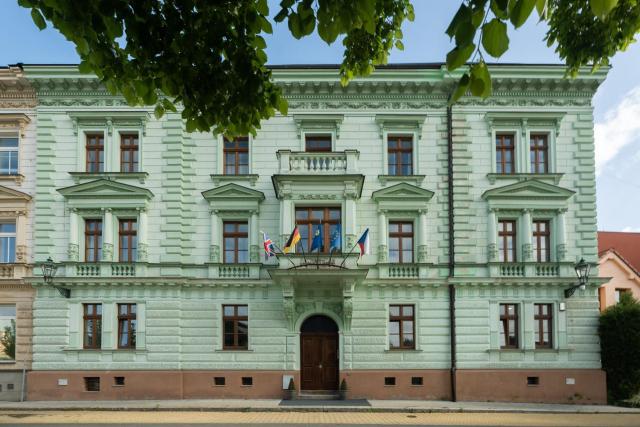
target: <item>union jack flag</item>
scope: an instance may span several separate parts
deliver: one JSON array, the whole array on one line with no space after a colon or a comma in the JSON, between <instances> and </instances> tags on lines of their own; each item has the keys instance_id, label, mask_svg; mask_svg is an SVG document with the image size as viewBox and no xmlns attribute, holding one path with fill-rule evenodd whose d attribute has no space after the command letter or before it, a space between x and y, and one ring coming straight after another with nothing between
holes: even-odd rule
<instances>
[{"instance_id":1,"label":"union jack flag","mask_svg":"<svg viewBox=\"0 0 640 427\"><path fill-rule=\"evenodd\" d=\"M265 260L268 260L270 256L271 257L276 255L274 245L272 241L265 232L262 232L263 236L263 243L265 254Z\"/></svg>"}]
</instances>

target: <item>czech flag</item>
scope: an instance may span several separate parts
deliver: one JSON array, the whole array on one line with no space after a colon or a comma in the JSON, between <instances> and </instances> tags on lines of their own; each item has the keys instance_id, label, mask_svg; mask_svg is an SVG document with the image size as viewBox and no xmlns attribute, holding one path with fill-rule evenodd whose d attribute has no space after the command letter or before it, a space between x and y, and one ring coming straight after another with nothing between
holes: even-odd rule
<instances>
[{"instance_id":1,"label":"czech flag","mask_svg":"<svg viewBox=\"0 0 640 427\"><path fill-rule=\"evenodd\" d=\"M360 251L360 256L364 255L369 253L369 229L367 228L357 242L358 247L359 245Z\"/></svg>"},{"instance_id":2,"label":"czech flag","mask_svg":"<svg viewBox=\"0 0 640 427\"><path fill-rule=\"evenodd\" d=\"M285 254L295 249L296 244L301 240L301 236L299 232L297 225L292 232L283 249L283 251Z\"/></svg>"},{"instance_id":3,"label":"czech flag","mask_svg":"<svg viewBox=\"0 0 640 427\"><path fill-rule=\"evenodd\" d=\"M273 243L266 233L262 231L263 237L263 243L265 254L265 260L269 259L268 258L276 255L275 250Z\"/></svg>"}]
</instances>

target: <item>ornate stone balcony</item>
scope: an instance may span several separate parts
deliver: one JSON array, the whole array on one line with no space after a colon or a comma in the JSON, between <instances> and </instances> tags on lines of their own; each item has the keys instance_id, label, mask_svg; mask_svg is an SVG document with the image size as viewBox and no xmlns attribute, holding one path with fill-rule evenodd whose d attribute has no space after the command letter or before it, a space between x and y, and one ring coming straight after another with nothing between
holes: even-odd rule
<instances>
[{"instance_id":1,"label":"ornate stone balcony","mask_svg":"<svg viewBox=\"0 0 640 427\"><path fill-rule=\"evenodd\" d=\"M550 262L546 263L530 262L503 263L495 262L489 264L490 276L493 277L547 277L574 276L573 264L565 262Z\"/></svg>"},{"instance_id":2,"label":"ornate stone balcony","mask_svg":"<svg viewBox=\"0 0 640 427\"><path fill-rule=\"evenodd\" d=\"M102 262L94 263L74 262L64 263L64 270L63 274L68 277L134 277L144 275L144 270L146 266L144 264L134 263Z\"/></svg>"},{"instance_id":3,"label":"ornate stone balcony","mask_svg":"<svg viewBox=\"0 0 640 427\"><path fill-rule=\"evenodd\" d=\"M359 156L359 151L355 150L346 150L342 152L293 152L289 150L280 150L276 153L279 160L279 174L307 175L329 175L352 174L358 173L357 163Z\"/></svg>"},{"instance_id":4,"label":"ornate stone balcony","mask_svg":"<svg viewBox=\"0 0 640 427\"><path fill-rule=\"evenodd\" d=\"M31 267L24 264L16 263L2 263L0 266L0 280L5 279L20 279L29 275Z\"/></svg>"},{"instance_id":5,"label":"ornate stone balcony","mask_svg":"<svg viewBox=\"0 0 640 427\"><path fill-rule=\"evenodd\" d=\"M212 263L208 265L208 277L214 279L260 279L260 272L261 264L257 263L242 263L234 264Z\"/></svg>"},{"instance_id":6,"label":"ornate stone balcony","mask_svg":"<svg viewBox=\"0 0 640 427\"><path fill-rule=\"evenodd\" d=\"M379 263L378 265L379 279L423 279L431 277L431 275L436 273L435 269L430 269L428 264L420 263Z\"/></svg>"}]
</instances>

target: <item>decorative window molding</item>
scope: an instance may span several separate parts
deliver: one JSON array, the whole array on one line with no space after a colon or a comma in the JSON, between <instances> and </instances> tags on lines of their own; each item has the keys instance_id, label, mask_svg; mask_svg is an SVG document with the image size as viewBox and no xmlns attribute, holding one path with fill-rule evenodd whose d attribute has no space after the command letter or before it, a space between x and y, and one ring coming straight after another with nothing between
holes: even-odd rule
<instances>
[{"instance_id":1,"label":"decorative window molding","mask_svg":"<svg viewBox=\"0 0 640 427\"><path fill-rule=\"evenodd\" d=\"M344 119L344 114L294 114L293 118L296 128L298 138L301 140L301 151L304 151L304 133L326 133L331 132L335 137L332 142L332 146L335 150L335 140L340 137L340 128Z\"/></svg>"},{"instance_id":2,"label":"decorative window molding","mask_svg":"<svg viewBox=\"0 0 640 427\"><path fill-rule=\"evenodd\" d=\"M138 133L138 170L143 171L144 138L146 134L146 127L150 117L148 112L144 111L86 111L84 112L69 112L68 115L72 122L73 131L78 140L77 161L77 171L85 171L85 135L93 133L104 133L104 172L120 172L120 133Z\"/></svg>"},{"instance_id":3,"label":"decorative window molding","mask_svg":"<svg viewBox=\"0 0 640 427\"><path fill-rule=\"evenodd\" d=\"M252 164L253 160L253 152L254 138L250 133L248 136L248 167L249 173L239 175L225 174L224 165L225 165L224 154L224 143L225 137L222 135L217 135L216 140L217 144L216 149L216 158L215 173L210 176L214 179L215 186L220 182L228 182L231 180L236 181L249 181L253 187L255 183L253 176L257 180L258 175L252 174L253 168Z\"/></svg>"},{"instance_id":4,"label":"decorative window molding","mask_svg":"<svg viewBox=\"0 0 640 427\"><path fill-rule=\"evenodd\" d=\"M16 226L15 253L15 264L22 264L27 263L28 259L27 246L27 219L28 207L32 197L27 194L4 186L0 186L0 219L11 221L15 221Z\"/></svg>"},{"instance_id":5,"label":"decorative window molding","mask_svg":"<svg viewBox=\"0 0 640 427\"><path fill-rule=\"evenodd\" d=\"M138 261L147 261L147 211L149 202L153 197L153 193L147 189L104 179L100 179L60 189L57 190L66 200L70 212L69 219L70 223L68 257L70 261L79 261L80 255L84 253L84 240L78 238L83 234L85 218L102 218L103 229L102 261L112 261L118 248L117 224L118 218L135 217L138 222Z\"/></svg>"},{"instance_id":6,"label":"decorative window molding","mask_svg":"<svg viewBox=\"0 0 640 427\"><path fill-rule=\"evenodd\" d=\"M413 168L412 175L405 176L406 180L410 180L412 176L420 174L419 162L420 158L419 151L420 142L422 135L422 129L427 116L426 114L411 115L389 114L376 114L375 121L379 130L379 135L383 143L382 152L382 167L385 172L385 176L389 176L388 165L388 135L404 135L412 137L412 156Z\"/></svg>"},{"instance_id":7,"label":"decorative window molding","mask_svg":"<svg viewBox=\"0 0 640 427\"><path fill-rule=\"evenodd\" d=\"M388 263L388 223L390 219L419 219L414 224L414 230L418 229L418 233L414 233L414 245L417 239L417 256L413 256L417 263L427 263L428 250L427 245L427 212L429 201L433 198L434 192L403 182L392 186L372 192L372 199L376 202L378 210L378 263Z\"/></svg>"},{"instance_id":8,"label":"decorative window molding","mask_svg":"<svg viewBox=\"0 0 640 427\"><path fill-rule=\"evenodd\" d=\"M27 125L32 121L26 114L8 114L0 113L0 132L17 132L20 138L24 138Z\"/></svg>"},{"instance_id":9,"label":"decorative window molding","mask_svg":"<svg viewBox=\"0 0 640 427\"><path fill-rule=\"evenodd\" d=\"M222 228L224 220L244 220L248 221L249 251L249 263L260 263L260 255L258 237L259 228L258 219L260 205L265 198L264 193L233 183L225 185L202 192L203 197L209 204L211 217L210 252L210 263L222 263L221 251L223 240Z\"/></svg>"},{"instance_id":10,"label":"decorative window molding","mask_svg":"<svg viewBox=\"0 0 640 427\"><path fill-rule=\"evenodd\" d=\"M491 137L492 151L492 173L496 172L495 146L496 134L506 132L513 132L515 136L515 175L531 173L529 154L530 148L530 133L548 133L548 173L553 174L556 170L556 139L559 135L561 123L566 112L544 112L528 111L512 112L490 112L485 114L485 120L487 124L488 133Z\"/></svg>"}]
</instances>

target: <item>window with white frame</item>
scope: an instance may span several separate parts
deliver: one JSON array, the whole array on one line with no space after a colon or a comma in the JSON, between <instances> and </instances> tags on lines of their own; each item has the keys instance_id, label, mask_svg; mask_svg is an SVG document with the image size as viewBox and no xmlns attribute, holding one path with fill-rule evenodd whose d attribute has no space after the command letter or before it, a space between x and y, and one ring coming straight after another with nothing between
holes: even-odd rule
<instances>
[{"instance_id":1,"label":"window with white frame","mask_svg":"<svg viewBox=\"0 0 640 427\"><path fill-rule=\"evenodd\" d=\"M16 340L16 305L0 305L0 360L6 360L4 361L15 360Z\"/></svg>"},{"instance_id":2,"label":"window with white frame","mask_svg":"<svg viewBox=\"0 0 640 427\"><path fill-rule=\"evenodd\" d=\"M13 136L8 135L4 136L0 135L0 175L18 175L18 159L19 139L17 135Z\"/></svg>"},{"instance_id":3,"label":"window with white frame","mask_svg":"<svg viewBox=\"0 0 640 427\"><path fill-rule=\"evenodd\" d=\"M4 222L0 224L0 263L15 263L16 241L16 222Z\"/></svg>"}]
</instances>

